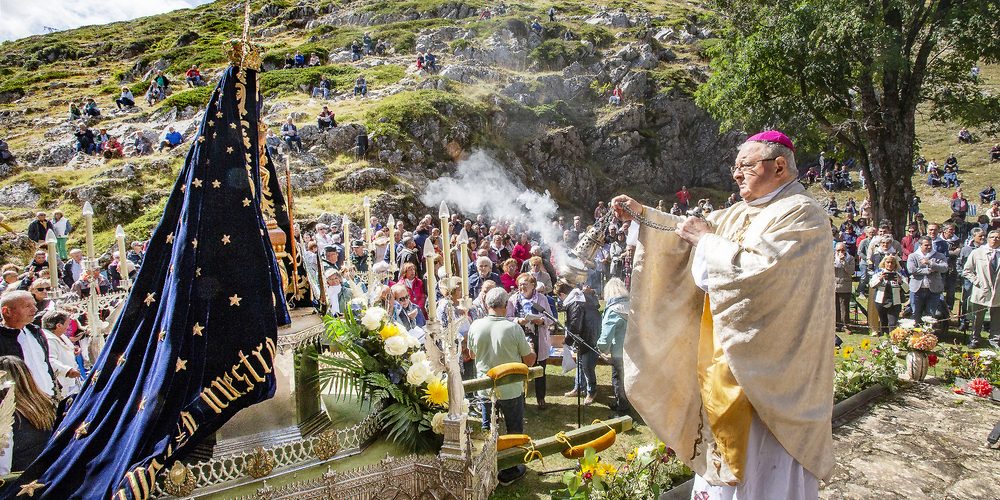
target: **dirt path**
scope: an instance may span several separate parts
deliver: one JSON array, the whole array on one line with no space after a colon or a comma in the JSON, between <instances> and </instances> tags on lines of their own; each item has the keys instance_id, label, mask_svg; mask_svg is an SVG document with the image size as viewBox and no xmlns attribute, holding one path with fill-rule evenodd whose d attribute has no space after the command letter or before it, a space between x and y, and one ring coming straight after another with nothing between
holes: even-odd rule
<instances>
[{"instance_id":1,"label":"dirt path","mask_svg":"<svg viewBox=\"0 0 1000 500\"><path fill-rule=\"evenodd\" d=\"M1000 405L974 396L953 394L950 386L919 383L883 399L858 418L834 430L834 443L837 466L829 483L822 483L819 498L823 500L872 499L884 500L907 499L1000 499L1000 450L985 448L986 437L1000 418Z\"/></svg>"}]
</instances>

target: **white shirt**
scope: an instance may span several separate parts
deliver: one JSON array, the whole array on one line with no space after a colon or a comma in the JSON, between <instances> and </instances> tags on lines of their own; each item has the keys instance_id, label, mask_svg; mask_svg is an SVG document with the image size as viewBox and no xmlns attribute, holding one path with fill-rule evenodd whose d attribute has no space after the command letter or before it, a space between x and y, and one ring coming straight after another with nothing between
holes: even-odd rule
<instances>
[{"instance_id":1,"label":"white shirt","mask_svg":"<svg viewBox=\"0 0 1000 500\"><path fill-rule=\"evenodd\" d=\"M68 236L68 231L70 227L67 217L62 217L58 220L53 219L52 222L54 228L55 236L58 238L63 238Z\"/></svg>"},{"instance_id":2,"label":"white shirt","mask_svg":"<svg viewBox=\"0 0 1000 500\"><path fill-rule=\"evenodd\" d=\"M36 384L41 391L55 397L54 384L48 369L48 360L42 347L33 335L22 328L17 338L18 342L21 346L25 363L29 369Z\"/></svg>"}]
</instances>

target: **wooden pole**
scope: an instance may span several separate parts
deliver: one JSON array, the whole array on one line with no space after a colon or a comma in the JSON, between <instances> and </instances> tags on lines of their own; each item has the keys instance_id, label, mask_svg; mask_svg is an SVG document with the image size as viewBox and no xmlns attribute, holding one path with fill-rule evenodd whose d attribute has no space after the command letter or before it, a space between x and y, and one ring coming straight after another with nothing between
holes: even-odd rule
<instances>
[{"instance_id":1,"label":"wooden pole","mask_svg":"<svg viewBox=\"0 0 1000 500\"><path fill-rule=\"evenodd\" d=\"M565 433L566 437L573 446L583 445L600 437L607 433L610 427L618 434L632 429L632 419L630 415L585 426ZM497 469L501 470L525 463L524 458L527 453L524 449L516 447L498 452L497 457ZM544 456L562 452L567 449L566 443L558 442L555 436L533 441L534 449ZM531 444L524 446L531 450Z\"/></svg>"}]
</instances>

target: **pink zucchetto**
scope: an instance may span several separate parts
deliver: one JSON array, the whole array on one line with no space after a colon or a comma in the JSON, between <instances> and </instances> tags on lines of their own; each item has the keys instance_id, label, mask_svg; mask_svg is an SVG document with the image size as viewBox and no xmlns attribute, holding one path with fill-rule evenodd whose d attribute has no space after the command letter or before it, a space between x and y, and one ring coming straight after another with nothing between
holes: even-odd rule
<instances>
[{"instance_id":1,"label":"pink zucchetto","mask_svg":"<svg viewBox=\"0 0 1000 500\"><path fill-rule=\"evenodd\" d=\"M773 142L786 146L794 152L794 148L790 139L784 134L778 131L772 130L770 131L765 131L757 134L749 138L746 142L760 141Z\"/></svg>"}]
</instances>

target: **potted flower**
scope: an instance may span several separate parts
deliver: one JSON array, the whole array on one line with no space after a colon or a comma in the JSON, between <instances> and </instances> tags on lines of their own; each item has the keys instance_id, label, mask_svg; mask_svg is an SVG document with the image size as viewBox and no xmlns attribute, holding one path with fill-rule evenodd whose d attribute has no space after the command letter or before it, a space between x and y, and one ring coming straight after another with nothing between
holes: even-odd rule
<instances>
[{"instance_id":1,"label":"potted flower","mask_svg":"<svg viewBox=\"0 0 1000 500\"><path fill-rule=\"evenodd\" d=\"M937 345L938 339L934 334L914 327L914 320L901 320L898 327L890 332L890 340L896 348L907 351L906 358L907 372L912 380L921 381L925 378L929 367L929 357Z\"/></svg>"}]
</instances>

